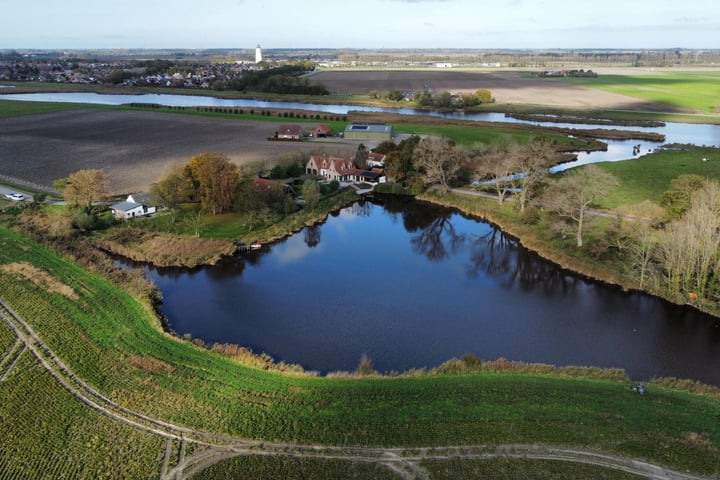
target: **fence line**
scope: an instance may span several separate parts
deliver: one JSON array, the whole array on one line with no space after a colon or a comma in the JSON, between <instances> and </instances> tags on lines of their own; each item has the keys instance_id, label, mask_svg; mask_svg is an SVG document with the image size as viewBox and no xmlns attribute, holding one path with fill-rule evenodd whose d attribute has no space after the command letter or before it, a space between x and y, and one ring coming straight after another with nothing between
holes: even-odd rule
<instances>
[{"instance_id":1,"label":"fence line","mask_svg":"<svg viewBox=\"0 0 720 480\"><path fill-rule=\"evenodd\" d=\"M43 185L18 178L2 174L0 174L0 182L7 183L16 186L21 187L25 187L32 190L43 192L51 194L58 194L58 192L55 188L45 185Z\"/></svg>"}]
</instances>

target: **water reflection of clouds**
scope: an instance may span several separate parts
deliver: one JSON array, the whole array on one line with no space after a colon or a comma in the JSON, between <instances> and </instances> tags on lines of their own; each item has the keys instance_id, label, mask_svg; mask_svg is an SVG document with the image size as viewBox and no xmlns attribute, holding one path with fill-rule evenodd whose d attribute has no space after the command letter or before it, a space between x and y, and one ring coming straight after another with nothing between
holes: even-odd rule
<instances>
[{"instance_id":1,"label":"water reflection of clouds","mask_svg":"<svg viewBox=\"0 0 720 480\"><path fill-rule=\"evenodd\" d=\"M335 217L338 221L326 222L326 225L330 226L340 237L344 237L348 234L347 227L350 224L355 222L359 220L360 215L351 207L341 209Z\"/></svg>"},{"instance_id":2,"label":"water reflection of clouds","mask_svg":"<svg viewBox=\"0 0 720 480\"><path fill-rule=\"evenodd\" d=\"M284 243L273 248L273 256L278 265L282 266L299 262L312 253L322 253L323 249L322 243L320 243L315 247L311 248L306 244L302 235L293 235L287 239Z\"/></svg>"}]
</instances>

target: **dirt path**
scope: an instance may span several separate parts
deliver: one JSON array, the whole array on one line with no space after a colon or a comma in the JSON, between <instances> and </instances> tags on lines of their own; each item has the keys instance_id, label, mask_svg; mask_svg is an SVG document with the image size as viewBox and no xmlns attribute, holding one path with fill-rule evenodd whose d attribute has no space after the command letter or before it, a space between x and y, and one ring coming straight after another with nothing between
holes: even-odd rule
<instances>
[{"instance_id":1,"label":"dirt path","mask_svg":"<svg viewBox=\"0 0 720 480\"><path fill-rule=\"evenodd\" d=\"M5 362L13 355L15 359L5 372L9 372L25 349L30 351L44 368L70 393L79 401L96 411L114 420L166 439L160 470L160 480L184 480L221 461L240 456L278 456L298 458L330 459L383 465L403 479L429 480L430 475L420 462L456 459L473 460L504 458L551 460L589 464L622 471L656 480L710 480L710 478L678 472L641 461L595 451L545 445L457 446L405 449L401 448L344 447L263 442L190 429L152 418L126 408L112 401L77 377L48 347L35 333L31 327L0 299L0 316L14 332L18 340L1 359ZM178 464L168 470L173 442L178 442ZM184 455L185 444L205 446L204 450L189 456Z\"/></svg>"}]
</instances>

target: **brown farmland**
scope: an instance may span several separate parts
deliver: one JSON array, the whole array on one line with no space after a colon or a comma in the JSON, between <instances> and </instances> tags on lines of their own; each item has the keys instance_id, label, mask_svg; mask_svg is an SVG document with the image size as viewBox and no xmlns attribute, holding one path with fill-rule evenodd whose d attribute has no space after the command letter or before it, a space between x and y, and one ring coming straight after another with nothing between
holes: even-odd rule
<instances>
[{"instance_id":1,"label":"brown farmland","mask_svg":"<svg viewBox=\"0 0 720 480\"><path fill-rule=\"evenodd\" d=\"M668 105L567 83L559 79L533 77L528 72L514 71L470 71L426 69L422 70L332 71L321 71L311 77L312 81L323 83L332 94L344 94L363 95L375 90L399 90L405 92L414 92L430 88L434 92L449 91L453 93L475 91L479 89L489 89L499 104L545 105L554 107L656 111L673 111L678 109Z\"/></svg>"},{"instance_id":2,"label":"brown farmland","mask_svg":"<svg viewBox=\"0 0 720 480\"><path fill-rule=\"evenodd\" d=\"M273 135L279 124L288 122L258 122L216 119L157 112L136 112L93 109L74 110L0 119L0 174L50 187L55 180L80 169L102 169L110 176L113 193L127 193L147 190L173 163L186 163L196 154L204 152L221 152L238 164L255 160L263 160L271 164L283 153L320 148L321 144L306 142L269 142L266 138ZM306 128L313 128L315 124L307 124Z\"/></svg>"}]
</instances>

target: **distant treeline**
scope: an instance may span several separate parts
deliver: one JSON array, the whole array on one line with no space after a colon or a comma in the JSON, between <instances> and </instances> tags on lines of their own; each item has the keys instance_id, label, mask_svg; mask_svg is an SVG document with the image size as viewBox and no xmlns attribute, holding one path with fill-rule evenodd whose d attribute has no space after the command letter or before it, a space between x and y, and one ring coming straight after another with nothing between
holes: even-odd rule
<instances>
[{"instance_id":1,"label":"distant treeline","mask_svg":"<svg viewBox=\"0 0 720 480\"><path fill-rule=\"evenodd\" d=\"M313 70L315 65L311 62L300 62L263 70L252 70L244 72L242 76L233 78L223 82L217 82L213 83L213 89L220 90L254 91L266 93L315 95L328 95L330 91L322 84L311 84L307 79L299 76Z\"/></svg>"},{"instance_id":2,"label":"distant treeline","mask_svg":"<svg viewBox=\"0 0 720 480\"><path fill-rule=\"evenodd\" d=\"M347 122L348 118L347 115L334 114L290 111L286 111L277 109L271 110L260 110L235 107L216 107L194 106L167 106L155 103L132 102L124 105L132 108L161 109L204 112L240 115L248 114L252 115L269 116L275 116L285 118L292 118L314 120L338 121Z\"/></svg>"}]
</instances>

